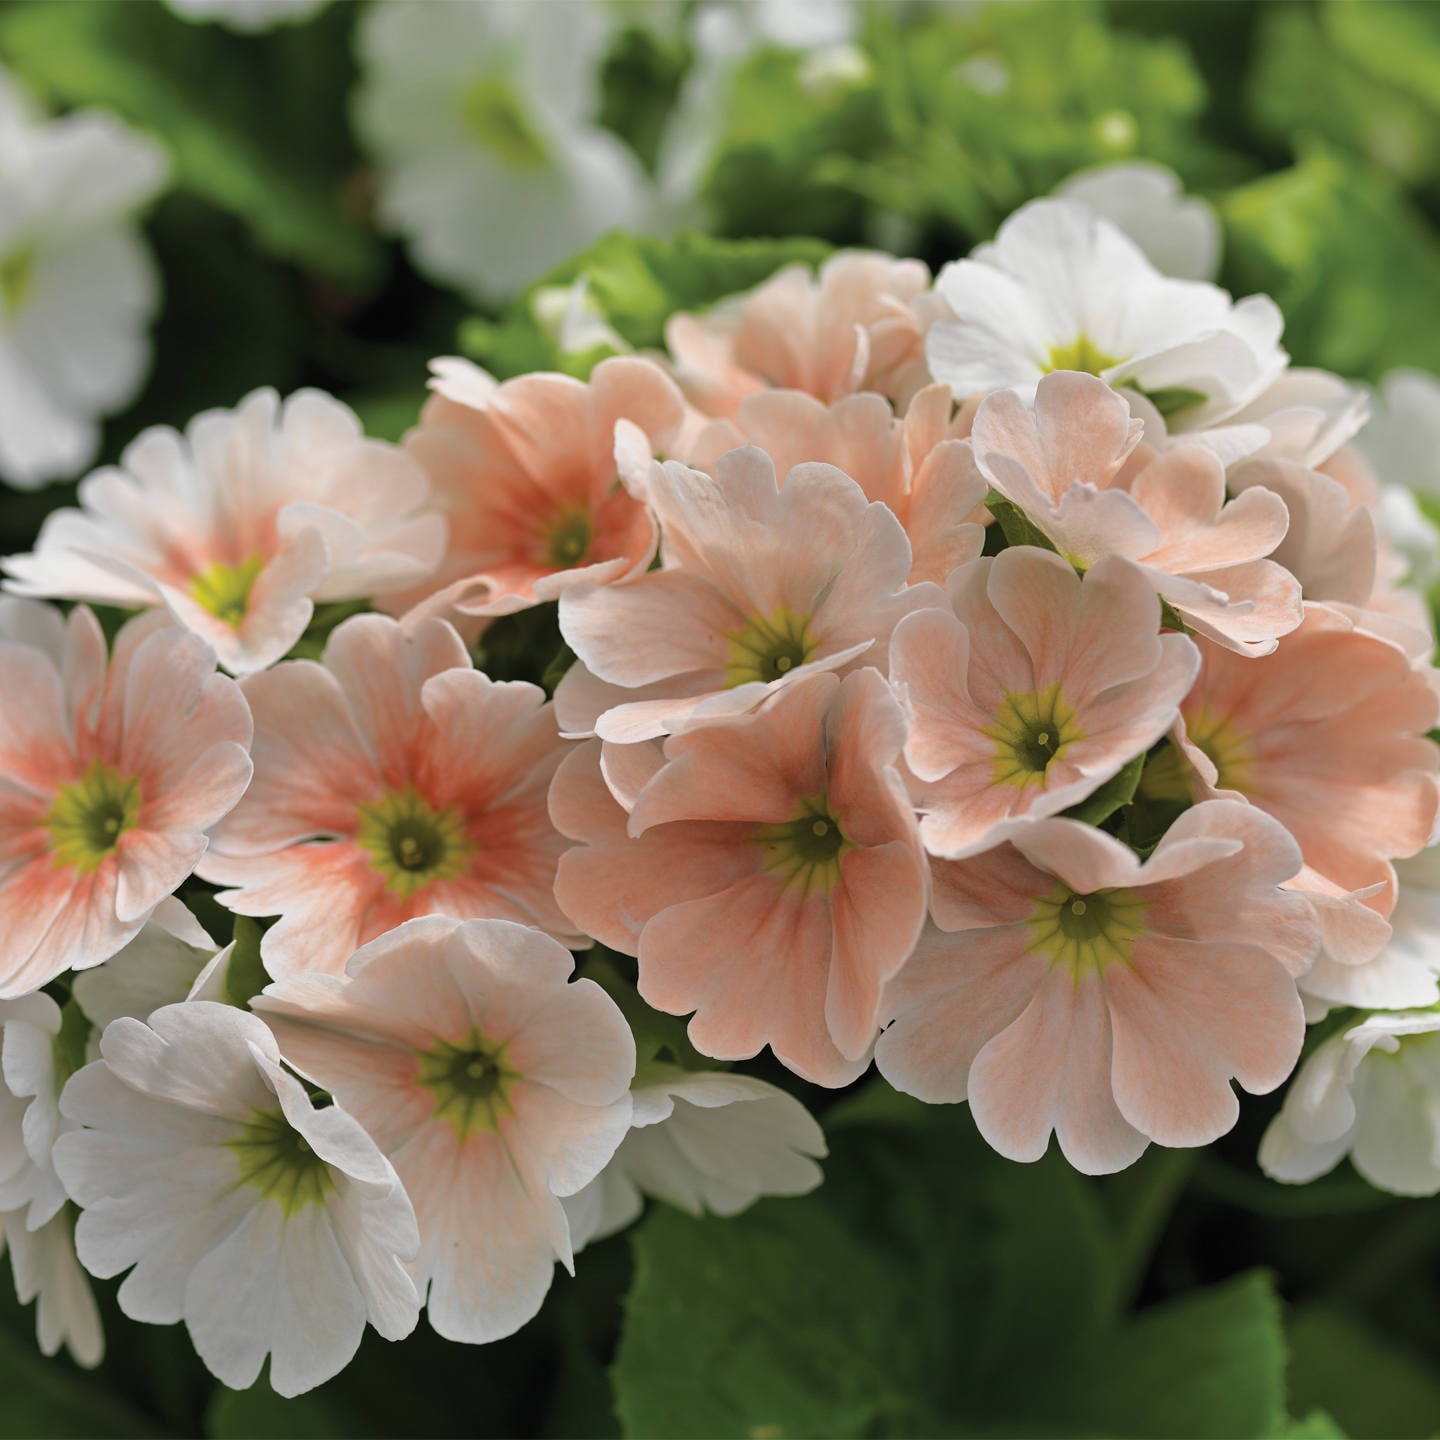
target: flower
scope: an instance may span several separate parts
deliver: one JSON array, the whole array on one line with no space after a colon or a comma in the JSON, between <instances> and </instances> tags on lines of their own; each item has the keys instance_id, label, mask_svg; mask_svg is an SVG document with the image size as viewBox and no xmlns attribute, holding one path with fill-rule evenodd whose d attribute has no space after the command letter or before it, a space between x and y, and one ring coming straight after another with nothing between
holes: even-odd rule
<instances>
[{"instance_id":1,"label":"flower","mask_svg":"<svg viewBox=\"0 0 1440 1440\"><path fill-rule=\"evenodd\" d=\"M658 536L640 485L653 456L675 440L685 412L680 393L657 365L630 357L613 357L597 365L588 384L560 374L532 373L501 384L466 360L444 359L433 362L432 396L405 442L405 450L428 474L451 526L449 548L441 569L427 585L390 607L425 599L415 613L497 616L555 599L569 584L617 582L644 571L654 554Z\"/></svg>"},{"instance_id":2,"label":"flower","mask_svg":"<svg viewBox=\"0 0 1440 1440\"><path fill-rule=\"evenodd\" d=\"M232 1007L194 1000L161 1008L146 1023L125 1016L110 1023L101 1039L101 1058L72 1076L61 1098L63 1114L81 1126L56 1142L55 1166L83 1212L76 1225L77 1252L90 1273L104 1279L130 1270L117 1295L125 1315L154 1325L184 1321L199 1357L223 1383L241 1390L254 1382L268 1353L271 1385L283 1397L302 1393L338 1373L354 1355L367 1321L392 1341L411 1332L419 1315L418 1297L404 1267L418 1245L413 1212L394 1171L356 1121L338 1105L316 1110L303 1087L280 1063L274 1039L259 1018Z\"/></svg>"},{"instance_id":3,"label":"flower","mask_svg":"<svg viewBox=\"0 0 1440 1440\"><path fill-rule=\"evenodd\" d=\"M895 1088L935 1103L968 1100L980 1134L1007 1158L1033 1162L1045 1152L1052 1129L1069 1163L1085 1173L1108 1173L1133 1163L1151 1141L1170 1146L1202 1146L1230 1129L1239 1113L1231 1078L1253 1093L1272 1091L1289 1075L1301 1050L1305 1021L1294 978L1315 954L1318 934L1307 902L1278 887L1300 869L1299 850L1281 826L1250 806L1212 800L1181 814L1146 861L1102 830L1065 818L1036 821L1003 846L968 860L934 863L934 920L910 961L886 990L885 1012L895 1017L876 1045L876 1065Z\"/></svg>"},{"instance_id":4,"label":"flower","mask_svg":"<svg viewBox=\"0 0 1440 1440\"><path fill-rule=\"evenodd\" d=\"M1165 166L1148 161L1130 161L1088 168L1071 176L1055 190L1056 197L1082 205L1123 233L1161 274L1185 280L1212 281L1219 268L1222 239L1218 217L1206 200L1184 194L1179 177Z\"/></svg>"},{"instance_id":5,"label":"flower","mask_svg":"<svg viewBox=\"0 0 1440 1440\"><path fill-rule=\"evenodd\" d=\"M927 877L914 816L896 766L906 731L899 707L880 673L866 668L844 678L813 672L774 694L755 712L667 739L662 762L625 812L606 786L594 741L567 758L552 783L551 812L561 831L585 843L561 857L555 894L570 918L605 945L639 957L639 992L649 1005L672 1014L690 1014L689 1039L701 1053L727 1060L751 1057L768 1044L780 1061L808 1080L831 1086L847 1084L865 1069L877 1029L881 987L907 958L924 922Z\"/></svg>"},{"instance_id":6,"label":"flower","mask_svg":"<svg viewBox=\"0 0 1440 1440\"><path fill-rule=\"evenodd\" d=\"M1063 556L1086 567L1111 554L1123 555L1144 569L1156 590L1196 631L1248 655L1270 654L1278 638L1301 623L1300 585L1269 556L1286 535L1289 514L1280 498L1258 486L1227 500L1224 465L1211 450L1195 444L1160 452L1138 447L1141 429L1122 396L1092 377L1066 373L1047 376L1036 387L1033 413L1014 392L1000 391L984 399L976 413L971 438L979 470L1001 496L1019 507Z\"/></svg>"},{"instance_id":7,"label":"flower","mask_svg":"<svg viewBox=\"0 0 1440 1440\"><path fill-rule=\"evenodd\" d=\"M271 985L253 1004L274 1030L285 1059L327 1091L363 1124L394 1164L415 1205L422 1243L411 1270L436 1332L449 1339L480 1344L512 1333L536 1314L550 1286L556 1258L573 1271L569 1226L559 1198L577 1193L607 1165L629 1127L636 1048L615 1002L590 980L570 981L574 959L558 942L511 922L427 917L408 922L357 952L345 976L301 975Z\"/></svg>"},{"instance_id":8,"label":"flower","mask_svg":"<svg viewBox=\"0 0 1440 1440\"><path fill-rule=\"evenodd\" d=\"M0 478L25 489L73 475L93 460L100 444L99 418L122 408L137 395L151 358L148 328L159 302L159 288L153 259L139 235L138 215L167 183L169 165L162 147L105 112L89 109L46 122L34 118L7 74L0 68L0 314Z\"/></svg>"},{"instance_id":9,"label":"flower","mask_svg":"<svg viewBox=\"0 0 1440 1440\"><path fill-rule=\"evenodd\" d=\"M949 578L950 609L922 610L903 619L891 639L891 678L910 719L904 758L915 779L921 838L930 853L956 858L988 848L1025 826L1081 802L1167 733L1199 670L1199 653L1184 635L1159 635L1160 605L1144 572L1118 556L1102 560L1081 578L1065 559L1035 547L1020 546L964 566Z\"/></svg>"},{"instance_id":10,"label":"flower","mask_svg":"<svg viewBox=\"0 0 1440 1440\"><path fill-rule=\"evenodd\" d=\"M1348 1154L1358 1172L1376 1188L1406 1196L1432 1196L1440 1189L1440 1013L1420 1012L1369 1015L1359 1024L1324 1041L1305 1062L1288 1089L1283 1106L1262 1138L1258 1159L1263 1170L1275 1180L1301 1184L1328 1172Z\"/></svg>"},{"instance_id":11,"label":"flower","mask_svg":"<svg viewBox=\"0 0 1440 1440\"><path fill-rule=\"evenodd\" d=\"M90 1282L76 1257L70 1212L62 1210L37 1230L29 1231L17 1215L0 1213L0 1249L8 1248L17 1298L22 1305L38 1299L36 1323L38 1346L47 1357L56 1355L63 1344L77 1364L87 1369L98 1365L104 1354L104 1334Z\"/></svg>"},{"instance_id":12,"label":"flower","mask_svg":"<svg viewBox=\"0 0 1440 1440\"><path fill-rule=\"evenodd\" d=\"M251 34L270 30L278 26L302 24L311 19L329 4L329 0L164 0L166 7L180 18L193 23L213 22L235 32Z\"/></svg>"},{"instance_id":13,"label":"flower","mask_svg":"<svg viewBox=\"0 0 1440 1440\"><path fill-rule=\"evenodd\" d=\"M537 926L578 947L585 943L556 906L552 889L556 863L567 843L549 822L546 795L565 748L542 690L524 682L497 683L474 669L460 637L443 621L426 620L409 632L387 616L355 616L333 631L320 662L289 661L244 682L256 721L255 780L237 808L215 828L200 874L213 883L236 886L218 898L239 914L282 916L261 941L266 968L277 978L312 969L338 975L355 949L411 917L432 913L508 919Z\"/></svg>"},{"instance_id":14,"label":"flower","mask_svg":"<svg viewBox=\"0 0 1440 1440\"><path fill-rule=\"evenodd\" d=\"M690 1071L654 1062L641 1070L631 1091L635 1109L631 1129L602 1175L564 1202L575 1249L615 1233L640 1216L644 1195L652 1195L697 1216L706 1212L727 1216L738 1214L762 1196L790 1196L811 1192L824 1177L816 1161L827 1153L822 1130L802 1104L784 1091L750 1076L712 1071Z\"/></svg>"},{"instance_id":15,"label":"flower","mask_svg":"<svg viewBox=\"0 0 1440 1440\"><path fill-rule=\"evenodd\" d=\"M941 270L935 286L959 320L938 320L928 331L926 347L931 373L962 399L980 392L1014 388L1028 400L1043 377L1055 371L1083 371L1145 394L1165 417L1171 431L1204 429L1226 418L1260 395L1285 369L1288 357L1278 344L1283 319L1270 299L1255 295L1235 303L1226 292L1208 283L1164 277L1121 231L1083 205L1043 198L1024 206L1005 221L994 240Z\"/></svg>"},{"instance_id":16,"label":"flower","mask_svg":"<svg viewBox=\"0 0 1440 1440\"><path fill-rule=\"evenodd\" d=\"M378 165L380 223L406 238L415 266L438 283L456 286L481 301L501 302L612 227L634 228L649 204L649 188L638 159L616 136L596 125L601 65L616 28L605 7L574 0L500 0L463 4L389 1L368 6L355 33L360 79L351 107L357 131Z\"/></svg>"},{"instance_id":17,"label":"flower","mask_svg":"<svg viewBox=\"0 0 1440 1440\"><path fill-rule=\"evenodd\" d=\"M883 502L904 526L912 549L911 583L927 580L942 584L953 568L981 554L986 483L977 470L970 447L962 444L973 410L953 420L949 388L936 385L918 392L900 421L882 396L866 393L844 397L828 405L801 391L762 389L743 398L734 420L717 419L700 431L684 458L687 464L713 475L724 452L751 443L767 453L778 475L786 475L797 465L815 461L833 465L858 483L868 500Z\"/></svg>"},{"instance_id":18,"label":"flower","mask_svg":"<svg viewBox=\"0 0 1440 1440\"><path fill-rule=\"evenodd\" d=\"M576 585L561 595L559 628L579 659L557 687L556 703L562 734L596 734L608 741L635 742L751 710L773 692L819 669L836 670L858 661L883 669L887 639L903 614L944 601L935 584L906 585L912 557L903 527L884 504L869 502L853 480L827 464L797 465L780 485L769 457L752 446L721 456L713 478L673 462L653 467L648 496L662 527L661 568L622 586Z\"/></svg>"},{"instance_id":19,"label":"flower","mask_svg":"<svg viewBox=\"0 0 1440 1440\"><path fill-rule=\"evenodd\" d=\"M0 930L5 942L0 968L0 998L23 995L70 969L84 969L106 960L134 937L160 904L193 870L208 844L205 832L236 803L250 779L251 716L236 682L214 673L214 656L198 638L147 615L122 627L107 666L104 638L91 611L77 606L63 627L46 607L30 604L24 613L60 652L0 638L0 768Z\"/></svg>"},{"instance_id":20,"label":"flower","mask_svg":"<svg viewBox=\"0 0 1440 1440\"><path fill-rule=\"evenodd\" d=\"M788 265L761 286L702 315L676 313L666 322L665 339L677 378L688 399L706 416L734 418L744 397L766 387L800 390L828 403L862 390L877 390L901 405L930 380L921 353L926 311L921 298L929 285L929 271L922 263L877 252L853 251L830 256L814 277L805 265Z\"/></svg>"},{"instance_id":21,"label":"flower","mask_svg":"<svg viewBox=\"0 0 1440 1440\"><path fill-rule=\"evenodd\" d=\"M193 419L183 436L165 426L152 427L125 449L120 469L104 468L81 482L80 509L57 510L43 524L34 553L5 560L12 593L74 599L129 608L164 604L175 621L204 639L233 674L260 670L282 657L305 632L314 602L357 599L412 585L432 570L443 552L444 521L428 507L425 477L396 447L363 438L357 417L343 404L316 390L301 390L282 403L272 389L260 389L231 411L210 410Z\"/></svg>"}]
</instances>

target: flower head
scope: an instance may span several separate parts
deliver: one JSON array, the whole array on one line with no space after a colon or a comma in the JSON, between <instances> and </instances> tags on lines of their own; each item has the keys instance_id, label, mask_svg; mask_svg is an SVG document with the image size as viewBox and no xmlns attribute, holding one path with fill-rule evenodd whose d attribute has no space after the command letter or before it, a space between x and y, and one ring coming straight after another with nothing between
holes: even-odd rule
<instances>
[{"instance_id":1,"label":"flower head","mask_svg":"<svg viewBox=\"0 0 1440 1440\"><path fill-rule=\"evenodd\" d=\"M52 649L0 639L0 690L9 697L0 712L0 996L22 995L70 969L83 969L106 960L137 934L156 908L190 874L207 848L206 831L236 803L250 779L251 715L236 683L214 673L214 656L200 640L151 616L131 621L120 631L107 667L104 637L90 610L78 606L64 626L43 606L26 605L37 637L44 633Z\"/></svg>"},{"instance_id":2,"label":"flower head","mask_svg":"<svg viewBox=\"0 0 1440 1440\"><path fill-rule=\"evenodd\" d=\"M437 913L467 918L502 918L535 925L578 946L582 941L556 906L552 890L557 859L568 844L549 822L546 795L565 748L541 689L523 682L494 682L473 668L459 636L441 620L422 621L409 631L386 616L357 616L336 627L319 662L289 661L244 682L256 720L255 779L237 809L215 829L201 874L213 882L234 887L220 898L238 913L282 916L262 939L263 961L276 978L311 969L339 975L354 950L413 916Z\"/></svg>"},{"instance_id":3,"label":"flower head","mask_svg":"<svg viewBox=\"0 0 1440 1440\"><path fill-rule=\"evenodd\" d=\"M592 981L570 981L574 960L556 941L512 923L427 917L409 922L356 952L346 976L299 975L270 986L254 1005L273 1028L286 1058L358 1118L393 1162L416 1207L421 1249L411 1269L436 1331L447 1338L481 1344L514 1332L537 1312L552 1281L555 1260L572 1266L570 1231L560 1199L585 1187L608 1163L629 1127L636 1048L615 1003Z\"/></svg>"},{"instance_id":4,"label":"flower head","mask_svg":"<svg viewBox=\"0 0 1440 1440\"><path fill-rule=\"evenodd\" d=\"M1112 836L1071 819L1044 819L1017 833L1010 843L968 860L935 863L934 920L913 957L887 989L884 1010L895 1018L876 1044L876 1065L895 1087L929 1101L968 1101L982 1135L1009 1159L1038 1160L1053 1130L1069 1162L1086 1173L1106 1173L1131 1164L1151 1141L1173 1146L1204 1145L1230 1129L1239 1113L1231 1078L1255 1094L1272 1090L1290 1074L1303 1042L1304 1018L1294 978L1309 963L1318 942L1307 902L1279 888L1300 869L1299 849L1279 825L1251 807L1221 800L1195 806L1180 817L1144 862Z\"/></svg>"},{"instance_id":5,"label":"flower head","mask_svg":"<svg viewBox=\"0 0 1440 1440\"><path fill-rule=\"evenodd\" d=\"M282 403L272 389L253 392L233 411L208 411L193 420L183 436L168 427L152 427L124 450L120 468L101 469L81 483L80 508L55 511L43 525L33 553L6 560L11 592L128 607L164 605L176 621L205 640L232 674L259 670L281 658L304 633L316 602L356 599L412 586L435 567L444 545L444 521L428 505L424 474L395 447L363 438L358 420L346 406L319 391L301 390Z\"/></svg>"}]
</instances>

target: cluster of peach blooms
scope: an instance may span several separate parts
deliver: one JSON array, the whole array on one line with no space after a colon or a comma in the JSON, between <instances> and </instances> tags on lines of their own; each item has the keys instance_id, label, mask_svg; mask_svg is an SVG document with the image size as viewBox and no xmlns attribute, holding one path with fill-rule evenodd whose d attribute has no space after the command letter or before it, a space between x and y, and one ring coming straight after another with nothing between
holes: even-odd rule
<instances>
[{"instance_id":1,"label":"cluster of peach blooms","mask_svg":"<svg viewBox=\"0 0 1440 1440\"><path fill-rule=\"evenodd\" d=\"M1437 999L1434 970L1388 951L1396 860L1429 843L1440 797L1432 623L1377 523L1379 489L1347 443L1367 414L1360 390L1288 364L1272 304L1159 275L1119 233L1073 204L1037 202L934 284L921 264L863 252L792 270L706 314L672 317L666 355L606 358L585 382L550 373L497 381L465 360L435 361L432 398L399 448L365 439L346 408L318 392L253 394L236 409L144 434L6 567L11 598L0 611L0 1017L13 1132L0 1136L0 1213L15 1255L54 1225L53 1273L74 1265L66 1200L79 1206L78 1257L97 1276L133 1268L119 1299L137 1319L187 1322L201 1356L230 1384L248 1384L269 1352L276 1388L305 1389L346 1363L366 1322L403 1335L424 1303L441 1334L478 1342L511 1332L537 1311L558 1260L638 1214L642 1192L722 1211L815 1184L820 1132L790 1097L723 1068L682 1070L646 1029L645 1009L685 1018L698 1056L733 1063L769 1050L799 1078L836 1088L868 1070L927 1102L965 1102L997 1151L1033 1161L1051 1138L1087 1173L1126 1167L1149 1145L1202 1146L1234 1125L1239 1086L1265 1093L1295 1069L1310 1019L1334 1006L1415 1007ZM471 660L503 616L552 602L572 661L555 690L489 679ZM258 995L172 897L193 873L237 916L266 917ZM572 956L596 942L636 961L607 966L610 989L572 976ZM93 612L39 604L55 598L141 611L107 643ZM372 603L310 645L317 602ZM65 1036L78 1034L91 1061L67 1080Z\"/></svg>"}]
</instances>

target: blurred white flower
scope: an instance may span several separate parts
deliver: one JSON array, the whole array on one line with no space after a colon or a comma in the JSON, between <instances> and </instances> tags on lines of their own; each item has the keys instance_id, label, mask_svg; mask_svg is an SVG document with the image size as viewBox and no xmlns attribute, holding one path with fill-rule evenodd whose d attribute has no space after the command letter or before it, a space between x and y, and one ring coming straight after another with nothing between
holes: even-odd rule
<instances>
[{"instance_id":1,"label":"blurred white flower","mask_svg":"<svg viewBox=\"0 0 1440 1440\"><path fill-rule=\"evenodd\" d=\"M1440 379L1419 370L1397 368L1382 378L1374 414L1354 442L1372 467L1383 486L1378 517L1385 536L1407 562L1409 583L1424 588L1440 578L1440 528L1433 517L1440 514Z\"/></svg>"},{"instance_id":2,"label":"blurred white flower","mask_svg":"<svg viewBox=\"0 0 1440 1440\"><path fill-rule=\"evenodd\" d=\"M0 1252L8 1248L17 1297L22 1305L38 1299L36 1323L38 1344L44 1356L54 1356L64 1344L77 1364L92 1369L104 1356L104 1336L90 1281L76 1258L71 1213L63 1209L37 1230L27 1230L20 1215L0 1212Z\"/></svg>"},{"instance_id":3,"label":"blurred white flower","mask_svg":"<svg viewBox=\"0 0 1440 1440\"><path fill-rule=\"evenodd\" d=\"M604 5L558 0L382 0L365 10L356 32L361 79L352 104L357 131L378 165L379 221L405 238L416 267L439 283L454 285L481 301L502 301L611 228L636 225L648 206L648 183L636 156L614 135L594 125L602 63L616 26Z\"/></svg>"},{"instance_id":4,"label":"blurred white flower","mask_svg":"<svg viewBox=\"0 0 1440 1440\"><path fill-rule=\"evenodd\" d=\"M1206 200L1184 194L1179 177L1166 166L1147 161L1131 161L1086 169L1069 177L1054 192L1059 198L1080 202L1127 234L1162 274L1183 279L1212 281L1218 272L1221 249L1221 229L1216 213Z\"/></svg>"},{"instance_id":5,"label":"blurred white flower","mask_svg":"<svg viewBox=\"0 0 1440 1440\"><path fill-rule=\"evenodd\" d=\"M1348 1153L1358 1172L1375 1187L1400 1195L1427 1196L1440 1192L1440 1013L1432 1011L1372 1015L1356 1026L1326 1040L1307 1059L1291 1081L1282 1108L1265 1133L1258 1153L1261 1166L1272 1178L1289 1183L1304 1183L1329 1171Z\"/></svg>"},{"instance_id":6,"label":"blurred white flower","mask_svg":"<svg viewBox=\"0 0 1440 1440\"><path fill-rule=\"evenodd\" d=\"M575 1249L620 1230L640 1215L644 1195L656 1197L693 1214L735 1215L764 1195L789 1196L807 1193L821 1183L822 1173L815 1161L827 1153L822 1129L799 1101L776 1087L747 1076L722 1072L689 1072L666 1064L646 1066L632 1091L634 1112L631 1130L602 1174L564 1203Z\"/></svg>"},{"instance_id":7,"label":"blurred white flower","mask_svg":"<svg viewBox=\"0 0 1440 1440\"><path fill-rule=\"evenodd\" d=\"M300 24L310 20L329 4L329 0L162 0L167 8L182 19L195 23L213 22L233 31L244 33L259 33L281 25Z\"/></svg>"},{"instance_id":8,"label":"blurred white flower","mask_svg":"<svg viewBox=\"0 0 1440 1440\"><path fill-rule=\"evenodd\" d=\"M83 111L46 122L32 115L8 76L0 69L0 478L25 489L74 475L94 459L100 444L99 418L123 407L137 394L150 362L149 326L160 298L155 267L137 228L137 213L163 189L169 169L162 147L103 111Z\"/></svg>"}]
</instances>

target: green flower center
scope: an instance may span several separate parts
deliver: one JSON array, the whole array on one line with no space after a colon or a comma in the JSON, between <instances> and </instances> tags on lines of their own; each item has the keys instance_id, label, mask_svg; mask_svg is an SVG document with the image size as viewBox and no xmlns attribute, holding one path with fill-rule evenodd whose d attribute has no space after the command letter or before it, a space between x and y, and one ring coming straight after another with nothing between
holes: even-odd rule
<instances>
[{"instance_id":1,"label":"green flower center","mask_svg":"<svg viewBox=\"0 0 1440 1440\"><path fill-rule=\"evenodd\" d=\"M1047 373L1061 370L1082 372L1098 376L1104 371L1120 363L1121 357L1110 356L1101 350L1083 333L1068 345L1055 347L1051 349L1045 369Z\"/></svg>"},{"instance_id":2,"label":"green flower center","mask_svg":"<svg viewBox=\"0 0 1440 1440\"><path fill-rule=\"evenodd\" d=\"M533 123L523 103L507 80L496 74L479 78L467 88L461 102L462 116L468 129L482 145L508 167L519 170L544 168L549 162L549 151L544 139Z\"/></svg>"},{"instance_id":3,"label":"green flower center","mask_svg":"<svg viewBox=\"0 0 1440 1440\"><path fill-rule=\"evenodd\" d=\"M839 821L828 809L828 798L822 795L802 798L791 820L759 826L753 838L764 850L763 868L779 876L783 887L798 886L802 895L816 889L828 893L840 879L842 855L852 846Z\"/></svg>"},{"instance_id":4,"label":"green flower center","mask_svg":"<svg viewBox=\"0 0 1440 1440\"><path fill-rule=\"evenodd\" d=\"M27 298L33 285L35 253L33 247L25 246L0 258L0 316L15 314Z\"/></svg>"},{"instance_id":5,"label":"green flower center","mask_svg":"<svg viewBox=\"0 0 1440 1440\"><path fill-rule=\"evenodd\" d=\"M139 779L125 777L96 759L78 782L57 786L55 801L41 823L51 835L55 864L92 874L115 849L122 834L137 825L141 803Z\"/></svg>"},{"instance_id":6,"label":"green flower center","mask_svg":"<svg viewBox=\"0 0 1440 1440\"><path fill-rule=\"evenodd\" d=\"M1132 890L1119 888L1080 894L1061 884L1056 890L1036 901L1028 923L1034 936L1027 952L1047 954L1053 967L1065 967L1077 980L1090 970L1100 975L1113 963L1130 963L1134 942L1145 933L1146 902Z\"/></svg>"},{"instance_id":7,"label":"green flower center","mask_svg":"<svg viewBox=\"0 0 1440 1440\"><path fill-rule=\"evenodd\" d=\"M229 566L216 562L194 576L190 588L191 596L210 613L237 630L242 624L247 613L252 589L265 563L261 555L256 553L248 556L237 565Z\"/></svg>"},{"instance_id":8,"label":"green flower center","mask_svg":"<svg viewBox=\"0 0 1440 1440\"><path fill-rule=\"evenodd\" d=\"M256 1112L237 1137L225 1143L239 1161L240 1183L255 1187L265 1199L275 1201L287 1217L294 1215L309 1205L322 1203L336 1187L329 1165L317 1155L302 1135L288 1121L280 1109Z\"/></svg>"},{"instance_id":9,"label":"green flower center","mask_svg":"<svg viewBox=\"0 0 1440 1440\"><path fill-rule=\"evenodd\" d=\"M1083 736L1076 720L1076 712L1063 699L1060 683L1056 682L1042 691L1029 693L1010 692L1005 695L997 713L995 723L983 733L995 741L993 772L996 783L1012 785L1022 789L1031 785L1044 786L1051 764Z\"/></svg>"},{"instance_id":10,"label":"green flower center","mask_svg":"<svg viewBox=\"0 0 1440 1440\"><path fill-rule=\"evenodd\" d=\"M587 510L578 509L566 511L547 533L545 556L547 563L557 569L567 569L579 565L588 557L592 539L591 519Z\"/></svg>"},{"instance_id":11,"label":"green flower center","mask_svg":"<svg viewBox=\"0 0 1440 1440\"><path fill-rule=\"evenodd\" d=\"M1253 783L1254 752L1247 739L1238 732L1230 716L1216 716L1203 708L1185 718L1188 737L1215 765L1218 773L1217 787L1247 793Z\"/></svg>"},{"instance_id":12,"label":"green flower center","mask_svg":"<svg viewBox=\"0 0 1440 1440\"><path fill-rule=\"evenodd\" d=\"M451 808L438 810L430 806L411 786L402 791L389 791L380 800L359 805L357 841L385 881L387 890L405 900L425 885L436 881L452 879L461 874L475 846L465 836L463 819Z\"/></svg>"},{"instance_id":13,"label":"green flower center","mask_svg":"<svg viewBox=\"0 0 1440 1440\"><path fill-rule=\"evenodd\" d=\"M495 1131L501 1118L511 1111L510 1094L520 1075L508 1062L507 1045L487 1039L478 1029L474 1029L460 1042L438 1041L428 1049L418 1052L418 1081L434 1096L434 1116L452 1122L462 1143L477 1133Z\"/></svg>"},{"instance_id":14,"label":"green flower center","mask_svg":"<svg viewBox=\"0 0 1440 1440\"><path fill-rule=\"evenodd\" d=\"M808 629L809 616L797 616L782 604L769 617L753 616L739 630L728 635L729 652L725 667L728 687L733 687L756 681L770 683L809 661L819 648Z\"/></svg>"}]
</instances>

